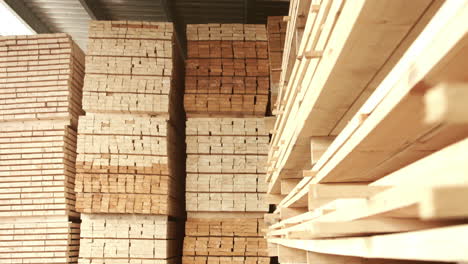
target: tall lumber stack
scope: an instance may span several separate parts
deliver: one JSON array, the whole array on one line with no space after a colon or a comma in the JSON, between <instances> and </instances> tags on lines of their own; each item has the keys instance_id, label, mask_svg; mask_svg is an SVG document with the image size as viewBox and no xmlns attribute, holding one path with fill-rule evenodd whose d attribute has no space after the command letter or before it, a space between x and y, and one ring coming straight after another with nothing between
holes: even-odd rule
<instances>
[{"instance_id":1,"label":"tall lumber stack","mask_svg":"<svg viewBox=\"0 0 468 264\"><path fill-rule=\"evenodd\" d=\"M269 64L268 60L266 30L264 25L222 24L196 24L187 26L188 56L186 63L185 94L184 104L187 115L193 117L198 116L203 117L216 115L239 116L264 116L268 102L269 82Z\"/></svg>"},{"instance_id":2,"label":"tall lumber stack","mask_svg":"<svg viewBox=\"0 0 468 264\"><path fill-rule=\"evenodd\" d=\"M263 232L263 214L268 211L268 206L265 202L265 167L268 149L269 137L264 118L268 101L269 80L266 34L264 25L219 24L187 25L189 59L186 63L186 88L184 104L189 118L186 123L187 162L186 197L187 222L183 250L183 264L235 263L269 264L267 244Z\"/></svg>"},{"instance_id":3,"label":"tall lumber stack","mask_svg":"<svg viewBox=\"0 0 468 264\"><path fill-rule=\"evenodd\" d=\"M284 21L285 17L281 16L271 16L267 18L267 27L268 49L268 55L270 66L270 108L273 109L276 103L279 91L280 85L281 70L282 64L283 52L286 35L287 23Z\"/></svg>"},{"instance_id":4,"label":"tall lumber stack","mask_svg":"<svg viewBox=\"0 0 468 264\"><path fill-rule=\"evenodd\" d=\"M301 79L311 87L290 85L286 88L284 111L278 119L269 158L269 198L275 198L278 207L268 216L270 220L267 235L268 242L275 245L280 263L394 263L397 259L406 263L468 262L468 210L466 204L468 200L468 117L466 113L468 98L468 72L459 70L468 67L468 6L466 1L444 1L364 0L359 1L321 1L321 5L311 5L309 11L301 46L313 42L315 38L306 34L308 28L318 26L322 34L328 31L326 46L313 52L320 57L307 62L307 56L295 61L293 70L287 81ZM297 10L311 1L293 0L290 10ZM333 24L318 23L327 11ZM304 10L289 17L291 22L297 22ZM287 33L295 33L296 28L290 27ZM336 138L323 137L337 132ZM349 121L341 127L351 113Z\"/></svg>"},{"instance_id":5,"label":"tall lumber stack","mask_svg":"<svg viewBox=\"0 0 468 264\"><path fill-rule=\"evenodd\" d=\"M0 263L57 263L62 264L77 263L79 240L79 215L75 210L74 183L78 116L82 114L81 103L84 68L84 54L67 34L43 34L41 35L0 37L0 210Z\"/></svg>"},{"instance_id":6,"label":"tall lumber stack","mask_svg":"<svg viewBox=\"0 0 468 264\"><path fill-rule=\"evenodd\" d=\"M78 263L91 264L122 263L175 263L180 255L176 224L183 211L182 185L184 169L182 98L179 69L181 64L174 42L173 25L168 23L121 21L92 21L90 27L88 53L86 57L86 72L84 84L83 107L87 114L79 119L77 170L76 184L77 200L76 207L82 214L81 248Z\"/></svg>"}]
</instances>

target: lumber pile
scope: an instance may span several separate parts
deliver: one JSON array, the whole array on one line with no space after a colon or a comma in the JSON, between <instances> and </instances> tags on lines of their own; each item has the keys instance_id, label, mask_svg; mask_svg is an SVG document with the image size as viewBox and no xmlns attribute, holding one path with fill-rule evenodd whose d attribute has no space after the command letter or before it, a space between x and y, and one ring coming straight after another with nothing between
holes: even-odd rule
<instances>
[{"instance_id":1,"label":"lumber pile","mask_svg":"<svg viewBox=\"0 0 468 264\"><path fill-rule=\"evenodd\" d=\"M79 215L75 210L74 187L78 115L83 114L81 106L84 64L84 54L67 34L44 34L40 35L0 37L0 122L0 249L0 263L77 263L79 241L78 237L80 225L77 220Z\"/></svg>"},{"instance_id":2,"label":"lumber pile","mask_svg":"<svg viewBox=\"0 0 468 264\"><path fill-rule=\"evenodd\" d=\"M268 212L268 206L265 201L266 184L264 179L266 155L268 150L269 136L265 124L264 118L189 118L186 125L187 161L186 200L186 209L188 213L188 219L186 223L186 236L184 242L183 263L209 263L213 262L240 263L264 263L268 261L268 248L262 234L263 222L262 212Z\"/></svg>"},{"instance_id":3,"label":"lumber pile","mask_svg":"<svg viewBox=\"0 0 468 264\"><path fill-rule=\"evenodd\" d=\"M174 164L176 160L170 153L176 152L177 139L170 134L176 132L169 128L170 124L165 119L156 117L124 115L89 114L80 119L78 142L77 174L75 191L77 192L77 209L86 213L97 213L101 212L118 213L143 213L177 215L177 205L176 201L178 176Z\"/></svg>"},{"instance_id":4,"label":"lumber pile","mask_svg":"<svg viewBox=\"0 0 468 264\"><path fill-rule=\"evenodd\" d=\"M83 98L83 107L85 111L95 113L127 113L159 115L170 113L173 118L177 109L179 109L178 104L182 96L177 88L175 90L178 74L177 69L179 62L178 53L173 50L173 26L169 23L159 23L124 21L113 21L97 22L90 23L90 33L88 47L88 53L86 57L86 72Z\"/></svg>"},{"instance_id":5,"label":"lumber pile","mask_svg":"<svg viewBox=\"0 0 468 264\"><path fill-rule=\"evenodd\" d=\"M179 71L181 64L175 45L173 27L171 23L120 21L91 21L84 89L83 105L87 113L79 119L75 188L76 194L76 209L82 213L81 247L79 263L93 264L118 263L175 263L180 255L180 241L175 232L177 222L169 221L168 216L180 217L182 213L183 192L181 188L185 169L183 149L183 119L181 115L182 90Z\"/></svg>"},{"instance_id":6,"label":"lumber pile","mask_svg":"<svg viewBox=\"0 0 468 264\"><path fill-rule=\"evenodd\" d=\"M468 119L464 110L468 99L467 73L458 69L467 66L468 50L467 42L468 28L466 22L468 6L457 1L447 1L437 5L430 5L429 9L435 8L425 29L415 37L415 41L402 56L397 64L378 86L376 91L326 149L318 151L311 169L303 171L303 179L281 179L280 195L270 191L271 197L281 198L276 209L268 218L278 220L270 222L267 233L268 243L275 245L280 262L308 263L325 262L381 263L382 259L409 261L451 262L468 260L467 247L447 247L445 241L449 240L464 246L467 241L468 227L466 223L468 212L465 203L468 199L468 182L466 149L468 145ZM316 141L311 145L318 146ZM385 12L390 10L388 5Z\"/></svg>"},{"instance_id":7,"label":"lumber pile","mask_svg":"<svg viewBox=\"0 0 468 264\"><path fill-rule=\"evenodd\" d=\"M309 1L297 0L291 6L283 61L280 94L276 111L279 115L275 125L269 157L269 166L267 176L270 193L280 194L281 180L294 178L298 179L302 178L302 171L312 169L310 137L316 137L332 140L340 133L401 58L428 23L442 3L434 3L430 1L407 2L402 0L382 2L361 1L357 6L350 1L332 0L316 6ZM299 35L296 48L290 48L291 35ZM384 26L373 22L377 20L392 21ZM297 30L296 24L300 25L304 30ZM411 10L414 12L402 12L402 10Z\"/></svg>"},{"instance_id":8,"label":"lumber pile","mask_svg":"<svg viewBox=\"0 0 468 264\"><path fill-rule=\"evenodd\" d=\"M270 103L271 109L274 109L274 105L277 104L277 100L279 92L280 84L281 71L284 45L286 36L287 22L285 22L285 17L281 16L269 16L267 19L267 27L268 49L268 56L270 67Z\"/></svg>"},{"instance_id":9,"label":"lumber pile","mask_svg":"<svg viewBox=\"0 0 468 264\"><path fill-rule=\"evenodd\" d=\"M42 34L31 36L12 36L0 38L0 66L2 70L0 74L1 95L0 104L0 121L64 120L71 119L73 126L77 124L78 116L84 113L81 107L81 101L83 81L84 61L84 54L67 34Z\"/></svg>"},{"instance_id":10,"label":"lumber pile","mask_svg":"<svg viewBox=\"0 0 468 264\"><path fill-rule=\"evenodd\" d=\"M166 262L170 263L177 260L179 244L175 222L168 220L168 216L146 215L114 214L82 214L82 218L80 244L80 258L79 263L85 263L89 264L96 263L162 263L160 259L167 259Z\"/></svg>"},{"instance_id":11,"label":"lumber pile","mask_svg":"<svg viewBox=\"0 0 468 264\"><path fill-rule=\"evenodd\" d=\"M206 216L199 216L187 219L185 232L186 234L183 247L184 256L181 263L210 263L214 262L218 263L269 263L267 243L263 237L264 235L263 231L264 227L263 218L255 218L262 215L240 216L234 218L230 215L225 216L221 213L217 213L215 216L207 218Z\"/></svg>"},{"instance_id":12,"label":"lumber pile","mask_svg":"<svg viewBox=\"0 0 468 264\"><path fill-rule=\"evenodd\" d=\"M184 104L188 117L225 116L265 116L269 90L269 66L267 48L266 30L264 25L220 24L209 24L203 25L196 24L187 26L188 52L188 58L186 62L186 72Z\"/></svg>"},{"instance_id":13,"label":"lumber pile","mask_svg":"<svg viewBox=\"0 0 468 264\"><path fill-rule=\"evenodd\" d=\"M267 205L263 202L265 189L264 176L264 170L269 137L265 127L263 118L197 118L188 120L186 125L187 161L186 204L187 211L219 211L252 212L267 211Z\"/></svg>"}]
</instances>

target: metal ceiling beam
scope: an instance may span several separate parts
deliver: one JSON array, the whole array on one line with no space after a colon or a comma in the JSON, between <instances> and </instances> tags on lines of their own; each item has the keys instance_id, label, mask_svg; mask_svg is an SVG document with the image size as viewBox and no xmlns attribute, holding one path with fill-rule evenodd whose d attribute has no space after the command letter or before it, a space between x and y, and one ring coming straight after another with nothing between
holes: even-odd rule
<instances>
[{"instance_id":1,"label":"metal ceiling beam","mask_svg":"<svg viewBox=\"0 0 468 264\"><path fill-rule=\"evenodd\" d=\"M98 1L94 0L78 0L79 2L83 7L91 18L93 20L109 20L109 17L100 6Z\"/></svg>"},{"instance_id":2,"label":"metal ceiling beam","mask_svg":"<svg viewBox=\"0 0 468 264\"><path fill-rule=\"evenodd\" d=\"M33 13L30 8L28 8L22 0L3 0L25 23L29 25L29 27L39 34L44 33L52 33L52 30Z\"/></svg>"},{"instance_id":3,"label":"metal ceiling beam","mask_svg":"<svg viewBox=\"0 0 468 264\"><path fill-rule=\"evenodd\" d=\"M251 24L254 19L255 15L255 0L244 0L244 24Z\"/></svg>"},{"instance_id":4,"label":"metal ceiling beam","mask_svg":"<svg viewBox=\"0 0 468 264\"><path fill-rule=\"evenodd\" d=\"M170 0L170 4L169 5L168 0L160 0L161 8L164 12L167 21L173 23L177 42L181 56L185 61L186 55L186 43L185 32L184 28L183 23L180 23L176 17L174 9L175 4L176 0Z\"/></svg>"}]
</instances>

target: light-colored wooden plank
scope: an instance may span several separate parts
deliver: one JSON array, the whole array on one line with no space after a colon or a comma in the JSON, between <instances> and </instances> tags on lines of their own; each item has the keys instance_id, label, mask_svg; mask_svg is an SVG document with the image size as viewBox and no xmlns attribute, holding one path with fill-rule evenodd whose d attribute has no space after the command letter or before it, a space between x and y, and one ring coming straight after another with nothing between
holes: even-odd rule
<instances>
[{"instance_id":1,"label":"light-colored wooden plank","mask_svg":"<svg viewBox=\"0 0 468 264\"><path fill-rule=\"evenodd\" d=\"M468 249L465 242L468 231L468 225L457 225L420 231L397 234L383 235L367 237L347 238L316 240L299 240L277 239L268 239L269 242L285 246L308 251L320 253L351 256L367 258L378 258L399 259L429 261L456 262L464 262L468 260ZM453 241L460 246L455 246L445 241Z\"/></svg>"},{"instance_id":2,"label":"light-colored wooden plank","mask_svg":"<svg viewBox=\"0 0 468 264\"><path fill-rule=\"evenodd\" d=\"M463 139L468 128L463 124L464 120L429 123L425 120L424 97L425 91L432 86L445 80L460 81L466 79L466 74L458 69L467 62L463 59L467 53L465 37L467 33L464 7L447 5L443 6L420 37L405 55L398 65L386 79L379 88L376 98L386 96L372 113L348 139L343 147L335 154L334 158L321 168L316 178L318 182L349 181L368 181L377 179L458 140ZM443 28L458 28L457 32L450 30L437 30ZM383 146L382 142L390 141L391 145ZM402 127L402 122L408 125ZM369 150L375 151L370 154ZM344 137L348 135L339 135Z\"/></svg>"}]
</instances>

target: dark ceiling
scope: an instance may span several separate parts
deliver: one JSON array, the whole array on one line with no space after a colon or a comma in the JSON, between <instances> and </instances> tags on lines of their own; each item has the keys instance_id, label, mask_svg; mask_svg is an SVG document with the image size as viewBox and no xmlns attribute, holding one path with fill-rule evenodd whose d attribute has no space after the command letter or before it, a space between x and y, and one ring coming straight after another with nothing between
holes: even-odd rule
<instances>
[{"instance_id":1,"label":"dark ceiling","mask_svg":"<svg viewBox=\"0 0 468 264\"><path fill-rule=\"evenodd\" d=\"M88 24L90 19L103 20L128 20L151 21L170 21L175 23L179 39L184 42L186 24L219 23L235 23L266 24L267 16L288 15L289 0L3 0L38 33L50 33L61 32L70 34L81 47L85 49L87 37Z\"/></svg>"}]
</instances>

